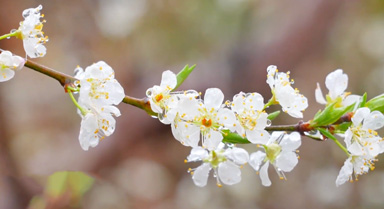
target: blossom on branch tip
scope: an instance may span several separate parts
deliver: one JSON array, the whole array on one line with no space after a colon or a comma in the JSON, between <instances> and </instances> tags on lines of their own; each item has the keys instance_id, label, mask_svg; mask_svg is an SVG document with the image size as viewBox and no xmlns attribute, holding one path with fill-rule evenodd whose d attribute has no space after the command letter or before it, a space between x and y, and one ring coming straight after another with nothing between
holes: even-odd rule
<instances>
[{"instance_id":1,"label":"blossom on branch tip","mask_svg":"<svg viewBox=\"0 0 384 209\"><path fill-rule=\"evenodd\" d=\"M22 58L18 56L13 56L11 52L7 51L3 51L0 55L0 82L8 81L9 80L13 78L15 74L15 71L19 70L24 66L25 60Z\"/></svg>"},{"instance_id":2,"label":"blossom on branch tip","mask_svg":"<svg viewBox=\"0 0 384 209\"><path fill-rule=\"evenodd\" d=\"M249 156L247 151L241 148L233 147L227 147L222 143L214 150L208 150L201 147L196 147L192 149L190 154L187 158L186 162L195 162L202 161L202 165L194 169L189 168L189 171L192 176L193 181L196 186L202 187L206 186L210 171L212 168L214 171L214 177L216 177L218 187L222 187L222 183L228 185L238 184L241 180L241 172L240 170L241 166L247 163L249 159Z\"/></svg>"},{"instance_id":3,"label":"blossom on branch tip","mask_svg":"<svg viewBox=\"0 0 384 209\"><path fill-rule=\"evenodd\" d=\"M324 97L320 87L319 83L317 83L317 87L315 91L315 97L317 102L325 105L330 104L336 102L336 107L343 107L348 106L358 101L360 97L361 96L355 95L350 95L350 93L344 91L347 89L348 83L348 75L343 73L343 70L339 69L336 70L328 74L326 78L325 84L329 92L326 96L326 100Z\"/></svg>"},{"instance_id":4,"label":"blossom on branch tip","mask_svg":"<svg viewBox=\"0 0 384 209\"><path fill-rule=\"evenodd\" d=\"M289 72L287 73L278 72L277 66L272 65L267 68L268 75L267 76L267 82L271 88L274 100L281 105L283 111L296 118L303 118L303 112L308 106L308 102L306 97L299 93L299 89L295 89L291 86L292 81L289 80Z\"/></svg>"},{"instance_id":5,"label":"blossom on branch tip","mask_svg":"<svg viewBox=\"0 0 384 209\"><path fill-rule=\"evenodd\" d=\"M289 172L297 165L298 161L298 157L296 151L301 144L301 138L299 132L293 132L290 134L283 132L273 132L267 143L261 146L265 151L258 151L250 155L249 163L255 170L259 172L261 180L263 186L270 186L271 182L268 175L268 171L269 163L273 165L281 180L282 179L286 179L284 172Z\"/></svg>"},{"instance_id":6,"label":"blossom on branch tip","mask_svg":"<svg viewBox=\"0 0 384 209\"><path fill-rule=\"evenodd\" d=\"M15 32L19 33L17 37L23 40L23 44L27 55L32 58L43 57L46 53L46 47L42 44L44 44L48 41L48 37L44 35L44 33L42 30L44 21L46 20L40 21L40 18L44 17L44 15L39 13L43 7L40 5L35 8L31 8L24 10L22 14L25 19L20 24L19 29Z\"/></svg>"},{"instance_id":7,"label":"blossom on branch tip","mask_svg":"<svg viewBox=\"0 0 384 209\"><path fill-rule=\"evenodd\" d=\"M231 104L231 108L236 114L238 121L239 125L236 126L236 130L242 137L246 137L250 142L255 143L265 144L268 140L270 134L264 129L271 123L268 119L268 114L264 110L264 99L260 94L256 93L250 93L246 94L242 92L238 93L240 94L235 95Z\"/></svg>"}]
</instances>

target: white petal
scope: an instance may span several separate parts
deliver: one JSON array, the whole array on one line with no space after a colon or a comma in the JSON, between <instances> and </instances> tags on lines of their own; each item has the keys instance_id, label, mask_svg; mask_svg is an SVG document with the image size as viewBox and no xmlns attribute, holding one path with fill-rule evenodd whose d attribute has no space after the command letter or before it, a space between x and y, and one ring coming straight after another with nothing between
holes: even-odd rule
<instances>
[{"instance_id":1,"label":"white petal","mask_svg":"<svg viewBox=\"0 0 384 209\"><path fill-rule=\"evenodd\" d=\"M160 86L164 87L168 87L167 86L171 89L174 89L176 87L177 83L177 79L175 74L171 71L167 70L168 71L164 71L162 75L162 78Z\"/></svg>"},{"instance_id":2,"label":"white petal","mask_svg":"<svg viewBox=\"0 0 384 209\"><path fill-rule=\"evenodd\" d=\"M241 172L238 166L233 163L229 161L225 161L227 162L220 163L218 167L218 176L219 178L224 184L231 185L238 183L241 181Z\"/></svg>"},{"instance_id":3,"label":"white petal","mask_svg":"<svg viewBox=\"0 0 384 209\"><path fill-rule=\"evenodd\" d=\"M342 105L345 107L353 104L357 102L358 102L361 97L362 96L356 95L349 95L342 101Z\"/></svg>"},{"instance_id":4,"label":"white petal","mask_svg":"<svg viewBox=\"0 0 384 209\"><path fill-rule=\"evenodd\" d=\"M97 119L94 114L90 113L85 116L84 117L81 122L81 126L80 130L79 139L80 144L83 150L87 151L90 147L94 147L98 144L99 140L97 136L98 124Z\"/></svg>"},{"instance_id":5,"label":"white petal","mask_svg":"<svg viewBox=\"0 0 384 209\"><path fill-rule=\"evenodd\" d=\"M207 150L201 147L196 147L192 149L190 154L187 158L188 161L190 162L195 161L199 161L204 159L210 156L209 155L209 154Z\"/></svg>"},{"instance_id":6,"label":"white petal","mask_svg":"<svg viewBox=\"0 0 384 209\"><path fill-rule=\"evenodd\" d=\"M3 68L5 69L1 69L0 72L0 82L4 82L9 80L13 78L15 74L15 71L8 68ZM1 66L1 62L0 64Z\"/></svg>"},{"instance_id":7,"label":"white petal","mask_svg":"<svg viewBox=\"0 0 384 209\"><path fill-rule=\"evenodd\" d=\"M259 93L253 92L255 93L251 93L247 94L247 96L245 102L248 109L253 110L257 110L261 111L264 107L264 98Z\"/></svg>"},{"instance_id":8,"label":"white petal","mask_svg":"<svg viewBox=\"0 0 384 209\"><path fill-rule=\"evenodd\" d=\"M299 133L297 132L292 132L292 133L288 135L289 134L285 135L285 136L280 143L281 146L283 150L290 151L294 151L298 148L300 147L301 143L301 137Z\"/></svg>"},{"instance_id":9,"label":"white petal","mask_svg":"<svg viewBox=\"0 0 384 209\"><path fill-rule=\"evenodd\" d=\"M352 117L351 119L354 125L357 126L361 124L364 118L366 118L370 113L370 112L369 108L365 107L357 109L355 113Z\"/></svg>"},{"instance_id":10,"label":"white petal","mask_svg":"<svg viewBox=\"0 0 384 209\"><path fill-rule=\"evenodd\" d=\"M266 81L269 85L271 89L273 89L275 84L275 80L274 76L277 70L277 67L274 65L270 65L269 67L268 65L267 72L267 81Z\"/></svg>"},{"instance_id":11,"label":"white petal","mask_svg":"<svg viewBox=\"0 0 384 209\"><path fill-rule=\"evenodd\" d=\"M224 99L224 95L220 89L216 88L210 88L206 90L204 97L204 102L205 106L209 112L212 108L216 109L219 109L222 104Z\"/></svg>"},{"instance_id":12,"label":"white petal","mask_svg":"<svg viewBox=\"0 0 384 209\"><path fill-rule=\"evenodd\" d=\"M346 89L348 85L348 77L345 73L344 75L342 69L338 69L333 72L327 75L325 83L327 88L328 88L330 97L333 99L334 99L337 97L342 95Z\"/></svg>"},{"instance_id":13,"label":"white petal","mask_svg":"<svg viewBox=\"0 0 384 209\"><path fill-rule=\"evenodd\" d=\"M234 148L227 149L224 154L226 157L230 159L235 163L239 165L241 165L247 163L249 160L249 155L247 151L241 148L233 147Z\"/></svg>"},{"instance_id":14,"label":"white petal","mask_svg":"<svg viewBox=\"0 0 384 209\"><path fill-rule=\"evenodd\" d=\"M283 151L277 156L276 161L276 166L280 169L285 172L289 172L297 165L298 161L297 154L291 151Z\"/></svg>"},{"instance_id":15,"label":"white petal","mask_svg":"<svg viewBox=\"0 0 384 209\"><path fill-rule=\"evenodd\" d=\"M364 120L363 128L375 130L382 128L384 125L384 116L381 112L377 111L374 111L370 113Z\"/></svg>"},{"instance_id":16,"label":"white petal","mask_svg":"<svg viewBox=\"0 0 384 209\"><path fill-rule=\"evenodd\" d=\"M351 162L351 157L345 161L343 166L340 171L338 176L337 177L336 182L336 186L339 186L343 184L347 181L350 180L353 170L353 166Z\"/></svg>"},{"instance_id":17,"label":"white petal","mask_svg":"<svg viewBox=\"0 0 384 209\"><path fill-rule=\"evenodd\" d=\"M270 137L269 133L267 131L263 130L256 130L250 131L252 130L246 130L246 134L247 138L251 143L256 144L267 144Z\"/></svg>"},{"instance_id":18,"label":"white petal","mask_svg":"<svg viewBox=\"0 0 384 209\"><path fill-rule=\"evenodd\" d=\"M222 140L223 138L222 134L220 132L212 130L210 130L207 134L203 136L204 138L203 147L204 147L210 150L215 150Z\"/></svg>"},{"instance_id":19,"label":"white petal","mask_svg":"<svg viewBox=\"0 0 384 209\"><path fill-rule=\"evenodd\" d=\"M245 94L244 92L240 92L240 93L234 96L233 101L231 107L231 109L237 113L240 113L244 111L244 106L245 108L244 104Z\"/></svg>"},{"instance_id":20,"label":"white petal","mask_svg":"<svg viewBox=\"0 0 384 209\"><path fill-rule=\"evenodd\" d=\"M324 97L321 89L319 83L317 83L317 87L315 91L315 96L316 102L320 104L325 104L323 105L327 104L327 103Z\"/></svg>"},{"instance_id":21,"label":"white petal","mask_svg":"<svg viewBox=\"0 0 384 209\"><path fill-rule=\"evenodd\" d=\"M350 129L349 127L345 133L345 136L344 141L347 147L349 147L351 145L352 141L353 134L351 130Z\"/></svg>"},{"instance_id":22,"label":"white petal","mask_svg":"<svg viewBox=\"0 0 384 209\"><path fill-rule=\"evenodd\" d=\"M260 178L262 182L262 185L268 187L271 185L271 182L269 178L268 173L269 162L267 162L261 167L260 172Z\"/></svg>"},{"instance_id":23,"label":"white petal","mask_svg":"<svg viewBox=\"0 0 384 209\"><path fill-rule=\"evenodd\" d=\"M257 152L251 154L250 156L249 163L253 169L254 168L257 172L258 170L259 172L260 166L264 160L266 156L266 154L265 153L261 151L257 151Z\"/></svg>"},{"instance_id":24,"label":"white petal","mask_svg":"<svg viewBox=\"0 0 384 209\"><path fill-rule=\"evenodd\" d=\"M347 147L348 151L353 155L363 155L363 148L359 143L355 142L354 142L350 145L352 146Z\"/></svg>"},{"instance_id":25,"label":"white petal","mask_svg":"<svg viewBox=\"0 0 384 209\"><path fill-rule=\"evenodd\" d=\"M230 109L224 108L220 108L217 114L218 120L219 118L218 122L224 125L224 128L228 128L231 132L234 132L235 130L235 123L237 122L235 114Z\"/></svg>"},{"instance_id":26,"label":"white petal","mask_svg":"<svg viewBox=\"0 0 384 209\"><path fill-rule=\"evenodd\" d=\"M202 187L206 186L209 174L209 172L211 169L211 168L210 164L206 163L205 163L198 167L197 167L193 174L192 178L196 186Z\"/></svg>"}]
</instances>

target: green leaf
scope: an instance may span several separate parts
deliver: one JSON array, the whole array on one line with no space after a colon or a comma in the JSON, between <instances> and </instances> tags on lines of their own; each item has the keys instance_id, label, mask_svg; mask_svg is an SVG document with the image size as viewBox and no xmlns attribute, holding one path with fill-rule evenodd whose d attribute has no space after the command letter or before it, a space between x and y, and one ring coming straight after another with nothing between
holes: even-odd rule
<instances>
[{"instance_id":1,"label":"green leaf","mask_svg":"<svg viewBox=\"0 0 384 209\"><path fill-rule=\"evenodd\" d=\"M189 65L186 65L177 75L177 84L176 86L172 91L176 90L185 80L194 69L195 69L196 65L192 65L190 68Z\"/></svg>"},{"instance_id":2,"label":"green leaf","mask_svg":"<svg viewBox=\"0 0 384 209\"><path fill-rule=\"evenodd\" d=\"M382 95L379 95L375 97L367 102L366 101L365 107L367 107L372 111L381 111L379 112L384 113L384 94L380 94Z\"/></svg>"},{"instance_id":3,"label":"green leaf","mask_svg":"<svg viewBox=\"0 0 384 209\"><path fill-rule=\"evenodd\" d=\"M337 102L334 102L326 107L322 112L318 112L310 123L311 127L316 127L328 125L332 124L338 120L339 120L341 116L342 116L346 113L352 111L355 104L352 104L346 107L343 107L335 108L335 106Z\"/></svg>"},{"instance_id":4,"label":"green leaf","mask_svg":"<svg viewBox=\"0 0 384 209\"><path fill-rule=\"evenodd\" d=\"M361 97L361 101L358 107L359 108L364 107L366 103L367 99L367 93L363 93L365 94Z\"/></svg>"},{"instance_id":5,"label":"green leaf","mask_svg":"<svg viewBox=\"0 0 384 209\"><path fill-rule=\"evenodd\" d=\"M228 130L223 130L223 141L224 143L241 144L247 144L251 143L246 139L248 138L244 138L238 134L234 133L232 133Z\"/></svg>"},{"instance_id":6,"label":"green leaf","mask_svg":"<svg viewBox=\"0 0 384 209\"><path fill-rule=\"evenodd\" d=\"M272 121L273 120L279 115L281 111L276 111L274 112L270 114L269 114L267 118Z\"/></svg>"}]
</instances>

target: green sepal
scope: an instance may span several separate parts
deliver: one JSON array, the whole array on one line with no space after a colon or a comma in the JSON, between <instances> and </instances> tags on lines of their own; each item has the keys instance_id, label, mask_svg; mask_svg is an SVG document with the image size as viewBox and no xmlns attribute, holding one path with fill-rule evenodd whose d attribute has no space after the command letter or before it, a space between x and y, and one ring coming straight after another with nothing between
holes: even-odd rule
<instances>
[{"instance_id":1,"label":"green sepal","mask_svg":"<svg viewBox=\"0 0 384 209\"><path fill-rule=\"evenodd\" d=\"M282 112L280 111L277 111L270 113L267 118L268 119L272 121L273 120Z\"/></svg>"},{"instance_id":2,"label":"green sepal","mask_svg":"<svg viewBox=\"0 0 384 209\"><path fill-rule=\"evenodd\" d=\"M384 94L380 94L382 95L379 95L373 98L367 102L366 101L365 107L367 107L372 111L381 111L379 112L384 113Z\"/></svg>"},{"instance_id":3,"label":"green sepal","mask_svg":"<svg viewBox=\"0 0 384 209\"><path fill-rule=\"evenodd\" d=\"M352 111L355 104L352 104L346 107L343 107L335 108L335 106L337 103L338 102L334 102L326 107L323 111L319 111L318 114L317 112L314 118L310 123L311 128L312 127L315 127L324 126L332 124L338 120L339 120L341 116L342 116L346 113Z\"/></svg>"},{"instance_id":4,"label":"green sepal","mask_svg":"<svg viewBox=\"0 0 384 209\"><path fill-rule=\"evenodd\" d=\"M240 144L247 144L251 143L246 139L248 138L243 138L243 137L236 133L232 133L228 130L222 130L224 139L221 141L225 143Z\"/></svg>"},{"instance_id":5,"label":"green sepal","mask_svg":"<svg viewBox=\"0 0 384 209\"><path fill-rule=\"evenodd\" d=\"M177 84L176 86L172 91L176 90L185 80L194 69L196 66L197 65L192 65L190 68L189 65L186 65L177 75Z\"/></svg>"}]
</instances>

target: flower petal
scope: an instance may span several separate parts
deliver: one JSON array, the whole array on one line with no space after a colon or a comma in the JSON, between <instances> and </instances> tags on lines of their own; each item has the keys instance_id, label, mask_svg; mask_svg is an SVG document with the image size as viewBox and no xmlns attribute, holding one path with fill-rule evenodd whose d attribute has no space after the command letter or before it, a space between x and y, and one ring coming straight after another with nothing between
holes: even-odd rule
<instances>
[{"instance_id":1,"label":"flower petal","mask_svg":"<svg viewBox=\"0 0 384 209\"><path fill-rule=\"evenodd\" d=\"M231 148L230 148L225 151L224 155L235 163L239 165L241 165L247 163L249 160L249 155L247 151L241 148L235 147Z\"/></svg>"},{"instance_id":2,"label":"flower petal","mask_svg":"<svg viewBox=\"0 0 384 209\"><path fill-rule=\"evenodd\" d=\"M228 161L225 162L221 163L220 163L218 167L218 176L219 178L224 184L231 185L239 183L241 180L241 172L239 167L232 162Z\"/></svg>"},{"instance_id":3,"label":"flower petal","mask_svg":"<svg viewBox=\"0 0 384 209\"><path fill-rule=\"evenodd\" d=\"M337 177L336 182L336 186L339 186L343 184L351 178L353 170L353 164L351 162L351 157L349 157L344 163L344 164L341 169L338 176Z\"/></svg>"},{"instance_id":4,"label":"flower petal","mask_svg":"<svg viewBox=\"0 0 384 209\"><path fill-rule=\"evenodd\" d=\"M327 103L324 97L321 89L319 83L317 83L317 87L315 91L315 96L316 102L320 104L325 104L323 105L327 104Z\"/></svg>"},{"instance_id":5,"label":"flower petal","mask_svg":"<svg viewBox=\"0 0 384 209\"><path fill-rule=\"evenodd\" d=\"M206 186L209 174L209 172L211 169L211 168L210 164L206 163L203 163L203 164L198 167L197 167L192 176L192 179L195 185L201 187L202 187Z\"/></svg>"},{"instance_id":6,"label":"flower petal","mask_svg":"<svg viewBox=\"0 0 384 209\"><path fill-rule=\"evenodd\" d=\"M166 87L170 88L170 90L174 89L176 87L177 83L177 79L175 74L171 71L167 70L162 73L162 79L160 85L162 87Z\"/></svg>"},{"instance_id":7,"label":"flower petal","mask_svg":"<svg viewBox=\"0 0 384 209\"><path fill-rule=\"evenodd\" d=\"M285 172L289 172L297 165L298 161L297 154L291 151L283 151L277 156L276 161L276 166L280 169Z\"/></svg>"},{"instance_id":8,"label":"flower petal","mask_svg":"<svg viewBox=\"0 0 384 209\"><path fill-rule=\"evenodd\" d=\"M283 150L290 151L294 151L300 147L301 143L301 137L299 133L297 132L292 132L292 133L288 135L288 134L284 136L284 137L280 143L281 146Z\"/></svg>"},{"instance_id":9,"label":"flower petal","mask_svg":"<svg viewBox=\"0 0 384 209\"><path fill-rule=\"evenodd\" d=\"M377 111L374 111L370 113L364 120L363 128L375 130L382 128L384 125L384 116L381 112Z\"/></svg>"},{"instance_id":10,"label":"flower petal","mask_svg":"<svg viewBox=\"0 0 384 209\"><path fill-rule=\"evenodd\" d=\"M266 156L266 154L265 153L261 151L259 151L252 153L250 156L249 163L253 169L254 168L257 171L259 171L260 167Z\"/></svg>"},{"instance_id":11,"label":"flower petal","mask_svg":"<svg viewBox=\"0 0 384 209\"><path fill-rule=\"evenodd\" d=\"M329 95L332 99L336 99L335 98L342 95L346 89L348 85L348 77L345 73L344 75L342 69L338 69L333 72L327 75L325 83L329 91Z\"/></svg>"},{"instance_id":12,"label":"flower petal","mask_svg":"<svg viewBox=\"0 0 384 209\"><path fill-rule=\"evenodd\" d=\"M203 136L204 138L203 143L203 147L204 147L210 150L215 150L222 140L223 138L222 134L218 131L215 131L211 129L208 133ZM199 130L200 132L200 129Z\"/></svg>"},{"instance_id":13,"label":"flower petal","mask_svg":"<svg viewBox=\"0 0 384 209\"><path fill-rule=\"evenodd\" d=\"M271 185L271 182L269 178L268 173L269 162L267 162L261 167L260 172L260 178L262 182L262 185L268 187Z\"/></svg>"},{"instance_id":14,"label":"flower petal","mask_svg":"<svg viewBox=\"0 0 384 209\"><path fill-rule=\"evenodd\" d=\"M361 108L357 109L355 113L352 117L351 120L355 126L359 126L362 122L364 119L365 118L370 114L370 109L366 107Z\"/></svg>"},{"instance_id":15,"label":"flower petal","mask_svg":"<svg viewBox=\"0 0 384 209\"><path fill-rule=\"evenodd\" d=\"M218 109L220 108L222 104L224 99L224 95L220 89L216 88L210 88L206 90L204 97L204 103L207 110L210 111L212 108L217 110Z\"/></svg>"},{"instance_id":16,"label":"flower petal","mask_svg":"<svg viewBox=\"0 0 384 209\"><path fill-rule=\"evenodd\" d=\"M188 162L197 161L203 160L204 159L210 156L209 155L209 154L207 150L201 147L196 147L192 149L190 154L187 158Z\"/></svg>"}]
</instances>

